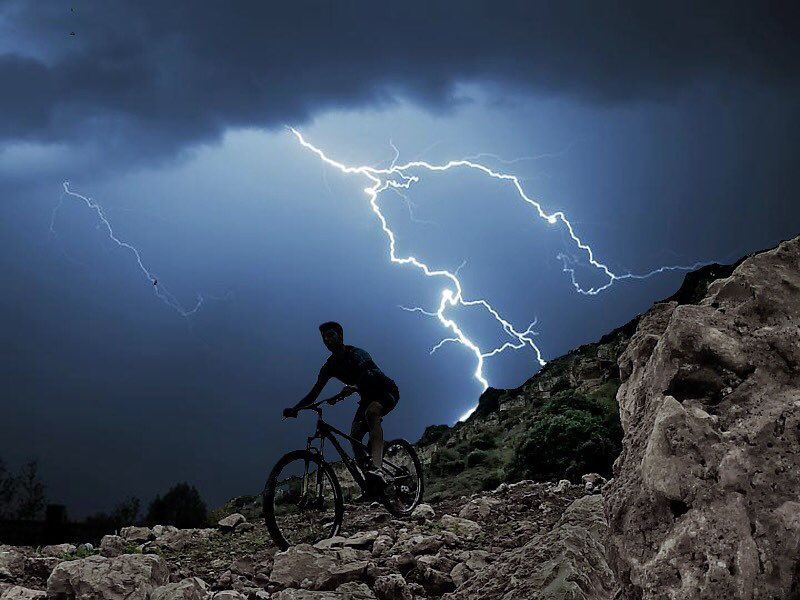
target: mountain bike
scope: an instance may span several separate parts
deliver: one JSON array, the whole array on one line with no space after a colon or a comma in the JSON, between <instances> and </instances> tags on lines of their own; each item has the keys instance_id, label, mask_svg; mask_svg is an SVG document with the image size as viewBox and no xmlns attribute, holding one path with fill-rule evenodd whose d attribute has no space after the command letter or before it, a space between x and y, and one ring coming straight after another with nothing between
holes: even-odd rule
<instances>
[{"instance_id":1,"label":"mountain bike","mask_svg":"<svg viewBox=\"0 0 800 600\"><path fill-rule=\"evenodd\" d=\"M273 468L266 483L262 497L263 513L268 530L275 544L282 550L300 543L312 544L339 533L344 513L344 496L336 470L343 466L351 475L364 500L376 499L393 515L399 517L409 515L422 499L424 488L422 464L412 445L402 438L385 443L383 463L380 470L384 481L376 483L365 475L365 468L345 451L336 436L345 439L358 448L361 456L370 456L367 446L324 421L322 405L326 403L333 405L351 393L346 390L330 398L322 400L301 409L317 413L316 432L308 438L305 450L295 450L284 455ZM329 440L341 458L340 464L327 462L324 456L325 440Z\"/></svg>"}]
</instances>

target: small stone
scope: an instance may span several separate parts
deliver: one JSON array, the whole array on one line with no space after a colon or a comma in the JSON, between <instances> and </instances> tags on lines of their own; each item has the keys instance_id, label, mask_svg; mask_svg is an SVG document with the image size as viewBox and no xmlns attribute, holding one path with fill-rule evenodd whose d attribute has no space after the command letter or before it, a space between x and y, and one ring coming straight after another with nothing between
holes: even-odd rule
<instances>
[{"instance_id":1,"label":"small stone","mask_svg":"<svg viewBox=\"0 0 800 600\"><path fill-rule=\"evenodd\" d=\"M404 578L398 574L392 574L379 577L374 581L373 590L379 600L413 600L413 594L409 588Z\"/></svg>"},{"instance_id":2,"label":"small stone","mask_svg":"<svg viewBox=\"0 0 800 600\"><path fill-rule=\"evenodd\" d=\"M339 586L336 588L336 592L342 600L376 600L375 596L368 586L363 583L351 582Z\"/></svg>"},{"instance_id":3,"label":"small stone","mask_svg":"<svg viewBox=\"0 0 800 600\"><path fill-rule=\"evenodd\" d=\"M101 555L108 558L114 558L126 554L128 548L128 544L122 537L115 535L106 535L101 539L100 550Z\"/></svg>"},{"instance_id":4,"label":"small stone","mask_svg":"<svg viewBox=\"0 0 800 600\"><path fill-rule=\"evenodd\" d=\"M501 483L499 486L492 491L492 494L497 495L497 494L501 494L507 491L509 487L510 486L506 483Z\"/></svg>"},{"instance_id":5,"label":"small stone","mask_svg":"<svg viewBox=\"0 0 800 600\"><path fill-rule=\"evenodd\" d=\"M383 534L378 536L373 543L372 552L373 557L380 557L386 554L389 549L393 546L394 542L392 538L387 535Z\"/></svg>"},{"instance_id":6,"label":"small stone","mask_svg":"<svg viewBox=\"0 0 800 600\"><path fill-rule=\"evenodd\" d=\"M247 600L247 596L239 592L232 590L224 590L218 592L213 595L212 600Z\"/></svg>"},{"instance_id":7,"label":"small stone","mask_svg":"<svg viewBox=\"0 0 800 600\"><path fill-rule=\"evenodd\" d=\"M402 573L406 573L411 570L416 566L416 558L409 552L391 557L391 563L395 568Z\"/></svg>"},{"instance_id":8,"label":"small stone","mask_svg":"<svg viewBox=\"0 0 800 600\"><path fill-rule=\"evenodd\" d=\"M252 556L245 556L237 559L232 562L229 570L233 573L250 577L254 576L254 561Z\"/></svg>"},{"instance_id":9,"label":"small stone","mask_svg":"<svg viewBox=\"0 0 800 600\"><path fill-rule=\"evenodd\" d=\"M553 489L553 493L563 493L569 489L571 482L566 479L561 479L558 483Z\"/></svg>"},{"instance_id":10,"label":"small stone","mask_svg":"<svg viewBox=\"0 0 800 600\"><path fill-rule=\"evenodd\" d=\"M449 531L465 538L469 540L474 539L477 535L481 533L482 529L480 525L474 521L446 514L439 520L442 527Z\"/></svg>"},{"instance_id":11,"label":"small stone","mask_svg":"<svg viewBox=\"0 0 800 600\"><path fill-rule=\"evenodd\" d=\"M478 519L484 520L488 518L492 512L492 508L500 504L500 501L487 497L479 497L468 502L459 512L458 516L462 518L469 519L474 521Z\"/></svg>"},{"instance_id":12,"label":"small stone","mask_svg":"<svg viewBox=\"0 0 800 600\"><path fill-rule=\"evenodd\" d=\"M432 568L423 565L419 565L408 574L408 579L416 582L420 584L424 587L428 594L439 595L455 590L455 584L449 574L443 573Z\"/></svg>"},{"instance_id":13,"label":"small stone","mask_svg":"<svg viewBox=\"0 0 800 600\"><path fill-rule=\"evenodd\" d=\"M77 548L75 545L67 543L61 544L44 546L41 550L41 554L45 556L52 557L61 558L67 555L75 554Z\"/></svg>"},{"instance_id":14,"label":"small stone","mask_svg":"<svg viewBox=\"0 0 800 600\"><path fill-rule=\"evenodd\" d=\"M242 514L238 513L234 513L226 517L225 517L218 522L218 526L221 531L226 532L232 531L239 525L246 522L246 518Z\"/></svg>"},{"instance_id":15,"label":"small stone","mask_svg":"<svg viewBox=\"0 0 800 600\"><path fill-rule=\"evenodd\" d=\"M208 597L207 586L203 580L194 576L193 578L188 578L176 583L172 583L156 588L152 593L149 600L204 600Z\"/></svg>"},{"instance_id":16,"label":"small stone","mask_svg":"<svg viewBox=\"0 0 800 600\"><path fill-rule=\"evenodd\" d=\"M161 537L169 533L173 533L178 531L177 527L170 525L157 525L152 528L152 532L156 539Z\"/></svg>"},{"instance_id":17,"label":"small stone","mask_svg":"<svg viewBox=\"0 0 800 600\"><path fill-rule=\"evenodd\" d=\"M596 473L591 473L582 475L582 481L583 481L585 490L589 493L597 493L606 485L607 481L604 477Z\"/></svg>"},{"instance_id":18,"label":"small stone","mask_svg":"<svg viewBox=\"0 0 800 600\"><path fill-rule=\"evenodd\" d=\"M417 506L412 512L411 517L416 520L422 522L435 518L435 511L429 504L423 503Z\"/></svg>"},{"instance_id":19,"label":"small stone","mask_svg":"<svg viewBox=\"0 0 800 600\"><path fill-rule=\"evenodd\" d=\"M132 526L130 527L125 527L120 530L120 536L127 542L138 545L146 542L152 539L155 539L155 536L149 527L136 527Z\"/></svg>"},{"instance_id":20,"label":"small stone","mask_svg":"<svg viewBox=\"0 0 800 600\"><path fill-rule=\"evenodd\" d=\"M450 575L454 582L457 587L462 585L466 581L473 575L472 571L469 569L465 563L459 563L451 570Z\"/></svg>"}]
</instances>

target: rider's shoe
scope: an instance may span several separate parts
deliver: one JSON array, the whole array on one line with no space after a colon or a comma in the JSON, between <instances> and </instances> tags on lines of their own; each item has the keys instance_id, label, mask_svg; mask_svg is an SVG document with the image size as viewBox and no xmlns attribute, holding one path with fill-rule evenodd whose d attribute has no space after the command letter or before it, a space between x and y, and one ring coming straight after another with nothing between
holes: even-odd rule
<instances>
[{"instance_id":1,"label":"rider's shoe","mask_svg":"<svg viewBox=\"0 0 800 600\"><path fill-rule=\"evenodd\" d=\"M372 496L380 496L386 488L386 480L383 473L380 469L370 469L364 472L367 480L367 488Z\"/></svg>"}]
</instances>

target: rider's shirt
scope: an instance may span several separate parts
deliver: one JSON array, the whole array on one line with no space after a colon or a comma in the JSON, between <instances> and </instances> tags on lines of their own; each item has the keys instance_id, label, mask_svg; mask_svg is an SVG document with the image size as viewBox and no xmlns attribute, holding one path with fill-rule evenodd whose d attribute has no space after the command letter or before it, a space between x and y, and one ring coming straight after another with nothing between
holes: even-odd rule
<instances>
[{"instance_id":1,"label":"rider's shirt","mask_svg":"<svg viewBox=\"0 0 800 600\"><path fill-rule=\"evenodd\" d=\"M398 398L396 383L387 376L381 370L365 350L345 344L343 351L331 354L321 369L319 374L325 381L333 377L346 384L358 387L364 401L363 392L371 393L381 387Z\"/></svg>"}]
</instances>

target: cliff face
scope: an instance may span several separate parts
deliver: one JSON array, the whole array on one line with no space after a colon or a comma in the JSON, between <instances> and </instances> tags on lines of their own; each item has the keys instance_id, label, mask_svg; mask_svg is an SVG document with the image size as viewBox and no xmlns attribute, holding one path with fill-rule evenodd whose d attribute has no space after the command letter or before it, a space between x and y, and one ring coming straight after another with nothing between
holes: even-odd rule
<instances>
[{"instance_id":1,"label":"cliff face","mask_svg":"<svg viewBox=\"0 0 800 600\"><path fill-rule=\"evenodd\" d=\"M614 479L604 490L606 513L611 532L607 550L624 598L800 598L800 242L798 238L742 261L729 277L713 281L695 304L660 303L644 315L619 361L622 383L617 396L625 435L622 452L614 467Z\"/></svg>"}]
</instances>

